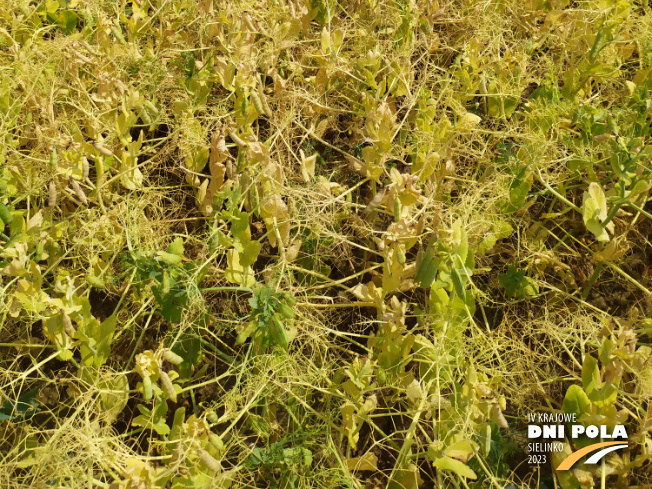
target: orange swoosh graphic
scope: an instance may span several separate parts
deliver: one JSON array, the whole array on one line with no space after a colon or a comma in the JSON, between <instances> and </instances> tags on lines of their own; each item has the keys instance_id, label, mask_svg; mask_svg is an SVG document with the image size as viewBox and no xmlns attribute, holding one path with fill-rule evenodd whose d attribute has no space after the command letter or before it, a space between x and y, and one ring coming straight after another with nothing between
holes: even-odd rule
<instances>
[{"instance_id":1,"label":"orange swoosh graphic","mask_svg":"<svg viewBox=\"0 0 652 489\"><path fill-rule=\"evenodd\" d=\"M585 455L596 450L600 448L606 447L614 445L623 444L623 441L617 441L615 442L606 442L594 444L586 447L575 452L564 460L557 468L556 470L568 470L581 458Z\"/></svg>"}]
</instances>

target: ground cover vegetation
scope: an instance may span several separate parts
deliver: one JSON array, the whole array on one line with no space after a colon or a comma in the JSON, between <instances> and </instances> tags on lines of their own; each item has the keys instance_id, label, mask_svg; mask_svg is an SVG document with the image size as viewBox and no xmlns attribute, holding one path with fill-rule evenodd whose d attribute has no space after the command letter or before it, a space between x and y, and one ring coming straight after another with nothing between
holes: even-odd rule
<instances>
[{"instance_id":1,"label":"ground cover vegetation","mask_svg":"<svg viewBox=\"0 0 652 489\"><path fill-rule=\"evenodd\" d=\"M650 118L652 103L652 22L647 0L249 0L0 0L0 488L65 488L527 488L649 487L652 477L652 360ZM610 454L603 466L582 465L555 475L556 460L529 466L523 440L527 412L575 413L584 424L626 425L630 448ZM559 458L592 440L575 440Z\"/></svg>"}]
</instances>

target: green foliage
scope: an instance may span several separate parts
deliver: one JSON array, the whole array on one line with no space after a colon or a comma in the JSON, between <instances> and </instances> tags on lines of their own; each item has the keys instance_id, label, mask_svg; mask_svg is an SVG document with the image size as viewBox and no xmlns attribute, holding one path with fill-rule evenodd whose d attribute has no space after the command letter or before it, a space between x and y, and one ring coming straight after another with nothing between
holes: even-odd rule
<instances>
[{"instance_id":1,"label":"green foliage","mask_svg":"<svg viewBox=\"0 0 652 489\"><path fill-rule=\"evenodd\" d=\"M20 418L28 418L40 411L38 403L35 399L38 394L39 390L37 387L21 395L14 401L11 400L0 406L0 421L7 420L12 420Z\"/></svg>"},{"instance_id":2,"label":"green foliage","mask_svg":"<svg viewBox=\"0 0 652 489\"><path fill-rule=\"evenodd\" d=\"M296 302L290 294L281 292L275 292L273 288L266 286L253 290L253 297L248 300L252 310L249 316L249 321L243 330L239 333L236 342L243 343L247 338L252 337L257 352L262 352L274 344L287 351L289 343L296 332L290 328L295 317L292 307Z\"/></svg>"},{"instance_id":3,"label":"green foliage","mask_svg":"<svg viewBox=\"0 0 652 489\"><path fill-rule=\"evenodd\" d=\"M304 473L311 468L313 455L311 451L301 446L292 446L284 448L287 444L286 440L274 443L266 447L258 447L254 448L251 454L244 462L245 467L249 470L260 470L264 479L271 480L272 487L293 487L297 482L301 474Z\"/></svg>"},{"instance_id":4,"label":"green foliage","mask_svg":"<svg viewBox=\"0 0 652 489\"><path fill-rule=\"evenodd\" d=\"M142 413L131 422L135 426L139 426L156 431L160 435L166 435L170 432L170 428L166 423L165 417L168 410L167 402L157 402L153 410L146 407L141 404L138 405L138 410Z\"/></svg>"},{"instance_id":5,"label":"green foliage","mask_svg":"<svg viewBox=\"0 0 652 489\"><path fill-rule=\"evenodd\" d=\"M501 204L502 211L506 213L512 213L523 207L526 203L532 182L532 174L529 168L529 148L514 146L512 142L508 141L507 143L499 143L497 148L500 152L497 164L512 178L508 188L508 200Z\"/></svg>"},{"instance_id":6,"label":"green foliage","mask_svg":"<svg viewBox=\"0 0 652 489\"><path fill-rule=\"evenodd\" d=\"M526 276L526 270L518 270L515 266L510 265L506 273L497 275L500 284L505 290L506 295L509 297L517 297L522 300L525 296L532 296L538 294L538 285Z\"/></svg>"}]
</instances>

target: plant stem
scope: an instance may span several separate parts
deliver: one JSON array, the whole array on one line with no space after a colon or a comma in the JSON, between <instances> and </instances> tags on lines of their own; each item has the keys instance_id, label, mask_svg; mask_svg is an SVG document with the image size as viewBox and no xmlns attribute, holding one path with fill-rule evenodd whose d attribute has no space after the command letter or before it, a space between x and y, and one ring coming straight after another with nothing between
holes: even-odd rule
<instances>
[{"instance_id":1,"label":"plant stem","mask_svg":"<svg viewBox=\"0 0 652 489\"><path fill-rule=\"evenodd\" d=\"M567 199L560 194L545 181L540 173L537 169L538 180L554 195L559 199L568 205L573 209L580 213L582 213L581 209L575 205Z\"/></svg>"},{"instance_id":2,"label":"plant stem","mask_svg":"<svg viewBox=\"0 0 652 489\"><path fill-rule=\"evenodd\" d=\"M611 221L616 215L619 209L622 207L623 203L618 203L620 204L615 204L605 220L602 223L602 227L605 228Z\"/></svg>"},{"instance_id":3,"label":"plant stem","mask_svg":"<svg viewBox=\"0 0 652 489\"><path fill-rule=\"evenodd\" d=\"M586 300L593 285L601 272L604 262L599 262L596 266L593 273L589 279L586 286L581 295L582 300Z\"/></svg>"},{"instance_id":4,"label":"plant stem","mask_svg":"<svg viewBox=\"0 0 652 489\"><path fill-rule=\"evenodd\" d=\"M209 292L230 291L237 291L253 293L253 289L246 287L227 286L225 287L217 287L203 288L199 290L202 292Z\"/></svg>"},{"instance_id":5,"label":"plant stem","mask_svg":"<svg viewBox=\"0 0 652 489\"><path fill-rule=\"evenodd\" d=\"M652 219L652 214L649 213L645 211L641 208L635 204L628 202L627 204L632 207L636 210L642 214L646 217L650 219Z\"/></svg>"},{"instance_id":6,"label":"plant stem","mask_svg":"<svg viewBox=\"0 0 652 489\"><path fill-rule=\"evenodd\" d=\"M601 463L601 489L606 489L606 470L605 457L603 457Z\"/></svg>"}]
</instances>

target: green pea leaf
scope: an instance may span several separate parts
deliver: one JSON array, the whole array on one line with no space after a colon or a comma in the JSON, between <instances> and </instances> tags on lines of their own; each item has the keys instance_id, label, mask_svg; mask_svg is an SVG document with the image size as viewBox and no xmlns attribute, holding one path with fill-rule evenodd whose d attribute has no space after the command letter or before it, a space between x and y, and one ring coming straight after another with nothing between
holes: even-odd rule
<instances>
[{"instance_id":1,"label":"green pea leaf","mask_svg":"<svg viewBox=\"0 0 652 489\"><path fill-rule=\"evenodd\" d=\"M477 476L474 471L470 468L464 463L460 461L446 456L438 457L433 460L433 465L440 470L448 472L452 472L460 477L464 477L475 480Z\"/></svg>"}]
</instances>

